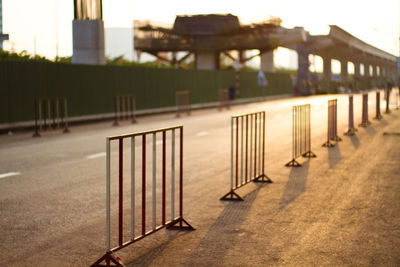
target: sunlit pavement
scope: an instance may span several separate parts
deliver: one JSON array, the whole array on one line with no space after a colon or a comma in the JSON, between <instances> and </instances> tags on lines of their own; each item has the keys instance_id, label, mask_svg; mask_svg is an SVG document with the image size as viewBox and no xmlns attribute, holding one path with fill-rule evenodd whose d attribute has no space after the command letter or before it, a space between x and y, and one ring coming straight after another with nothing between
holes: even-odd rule
<instances>
[{"instance_id":1,"label":"sunlit pavement","mask_svg":"<svg viewBox=\"0 0 400 267\"><path fill-rule=\"evenodd\" d=\"M195 111L188 117L175 118L173 113L139 118L137 124L122 123L120 127L112 127L110 122L71 127L71 134L62 134L60 130L44 133L41 138L32 138L30 133L0 136L0 241L0 266L88 266L104 254L105 231L105 136L155 129L182 124L184 128L184 216L197 230L192 232L173 232L162 230L116 253L127 266L232 265L238 266L269 265L398 265L400 261L400 189L399 173L400 144L398 135L382 135L400 131L400 111L384 114L385 103L381 102L382 121L375 120L375 93L369 93L369 120L373 123L367 128L358 127L356 135L351 137L343 136L348 124L348 95L336 95L295 98L235 106L221 112L214 109ZM230 160L230 115L266 110L266 173L273 180L273 184L250 184L237 191L246 201L233 203L222 202L218 199L229 190ZM319 157L312 159L299 159L303 166L299 168L288 168L283 165L291 160L292 138L291 106L306 103L311 103L312 151ZM338 98L338 132L344 141L329 149L321 146L326 140L327 124L327 100ZM354 95L355 127L361 122L361 95ZM116 211L117 204L114 200L111 210ZM117 231L112 231L114 243Z\"/></svg>"}]
</instances>

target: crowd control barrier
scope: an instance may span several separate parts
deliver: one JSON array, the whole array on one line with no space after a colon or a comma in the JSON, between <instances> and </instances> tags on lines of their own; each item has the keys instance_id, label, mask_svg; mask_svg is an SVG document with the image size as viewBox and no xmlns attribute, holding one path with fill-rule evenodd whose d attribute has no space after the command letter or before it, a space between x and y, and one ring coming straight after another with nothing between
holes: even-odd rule
<instances>
[{"instance_id":1,"label":"crowd control barrier","mask_svg":"<svg viewBox=\"0 0 400 267\"><path fill-rule=\"evenodd\" d=\"M177 110L176 117L180 117L180 114L186 112L189 116L191 112L190 97L190 92L188 91L177 91L176 94L176 102Z\"/></svg>"},{"instance_id":2,"label":"crowd control barrier","mask_svg":"<svg viewBox=\"0 0 400 267\"><path fill-rule=\"evenodd\" d=\"M349 95L349 115L348 126L348 130L343 134L350 136L354 135L357 130L354 126L354 110L353 99L353 95Z\"/></svg>"},{"instance_id":3,"label":"crowd control barrier","mask_svg":"<svg viewBox=\"0 0 400 267\"><path fill-rule=\"evenodd\" d=\"M368 119L368 94L366 93L361 96L363 97L362 104L362 121L360 125L358 126L362 127L366 127L371 124L369 120Z\"/></svg>"},{"instance_id":4,"label":"crowd control barrier","mask_svg":"<svg viewBox=\"0 0 400 267\"><path fill-rule=\"evenodd\" d=\"M183 126L174 126L176 127L167 128L144 132L115 136L107 137L106 142L106 253L91 266L109 266L111 262L118 266L123 266L122 262L114 253L119 250L150 235L164 228L170 229L191 230L195 230L183 217ZM118 241L116 246L112 247L111 242L110 230L111 218L111 167L111 145L114 140L118 145L118 159L115 165L118 170L118 191ZM123 207L124 164L123 153L123 144L124 140L128 140L130 147L130 207L129 211L130 215L130 227L129 240L124 240ZM178 217L175 217L175 200L176 196L175 171L175 149L176 151L175 138L176 132L179 132L179 172L178 181L179 195L178 199L179 203ZM151 182L147 183L146 162L146 139L149 135L152 140L151 144L152 156L152 177ZM146 187L152 188L151 199L151 230L147 231L150 226L146 228L146 209L148 208L146 204ZM136 182L136 150L140 150L141 157L141 161L138 180L141 181L140 188L136 188L138 184ZM157 150L157 137L161 135L161 144L162 148L161 159L156 160ZM171 219L167 221L167 190L169 190L170 194L170 200L168 201ZM157 181L157 163L161 164L161 180ZM167 135L169 140L168 145L171 144L170 151L171 155L168 157L169 165L167 162ZM168 178L171 186L167 189L167 165L168 165L170 176ZM136 234L136 222L141 226ZM157 219L156 211L161 213ZM137 211L136 205L141 206ZM138 148L135 147L138 140ZM137 195L139 201L135 200ZM137 216L136 212L142 216ZM105 262L106 265L101 264Z\"/></svg>"},{"instance_id":5,"label":"crowd control barrier","mask_svg":"<svg viewBox=\"0 0 400 267\"><path fill-rule=\"evenodd\" d=\"M389 106L390 102L389 104L390 100L390 93L391 93L390 89L386 88L385 91L386 102L386 106L385 113L387 114L391 113L390 110Z\"/></svg>"},{"instance_id":6,"label":"crowd control barrier","mask_svg":"<svg viewBox=\"0 0 400 267\"><path fill-rule=\"evenodd\" d=\"M135 109L136 104L135 101L135 96L131 94L126 94L124 95L115 95L114 98L114 124L112 125L116 126L119 125L119 121L126 120L131 120L132 124L136 122Z\"/></svg>"},{"instance_id":7,"label":"crowd control barrier","mask_svg":"<svg viewBox=\"0 0 400 267\"><path fill-rule=\"evenodd\" d=\"M337 134L337 99L333 99L335 100L328 100L328 118L327 123L328 121L327 130L327 141L321 146L328 147L332 147L336 145L330 141L342 141L342 140Z\"/></svg>"},{"instance_id":8,"label":"crowd control barrier","mask_svg":"<svg viewBox=\"0 0 400 267\"><path fill-rule=\"evenodd\" d=\"M292 130L292 160L284 166L291 167L299 167L302 165L295 160L300 156L307 157L317 157L311 150L311 109L310 104L294 106L293 105L292 112L293 125Z\"/></svg>"},{"instance_id":9,"label":"crowd control barrier","mask_svg":"<svg viewBox=\"0 0 400 267\"><path fill-rule=\"evenodd\" d=\"M49 129L63 128L63 133L67 133L70 132L68 128L67 113L67 101L65 97L58 97L56 98L35 98L34 103L35 131L32 137L41 137L39 131L45 131Z\"/></svg>"},{"instance_id":10,"label":"crowd control barrier","mask_svg":"<svg viewBox=\"0 0 400 267\"><path fill-rule=\"evenodd\" d=\"M382 119L382 117L380 109L380 93L378 90L376 93L376 117L375 115L374 119L378 120Z\"/></svg>"},{"instance_id":11,"label":"crowd control barrier","mask_svg":"<svg viewBox=\"0 0 400 267\"><path fill-rule=\"evenodd\" d=\"M219 100L220 104L218 108L220 110L222 110L224 108L229 109L230 107L229 90L227 89L219 89L218 92Z\"/></svg>"},{"instance_id":12,"label":"crowd control barrier","mask_svg":"<svg viewBox=\"0 0 400 267\"><path fill-rule=\"evenodd\" d=\"M230 191L219 200L236 200L240 201L244 200L234 191L237 189L253 181L256 182L263 182L272 183L271 179L265 174L265 111L244 114L231 117L231 162L230 185Z\"/></svg>"},{"instance_id":13,"label":"crowd control barrier","mask_svg":"<svg viewBox=\"0 0 400 267\"><path fill-rule=\"evenodd\" d=\"M396 91L395 97L396 95L396 100L395 105L396 105L395 109L398 110L400 107L400 101L399 97L400 99L399 92L400 89L398 88Z\"/></svg>"}]
</instances>

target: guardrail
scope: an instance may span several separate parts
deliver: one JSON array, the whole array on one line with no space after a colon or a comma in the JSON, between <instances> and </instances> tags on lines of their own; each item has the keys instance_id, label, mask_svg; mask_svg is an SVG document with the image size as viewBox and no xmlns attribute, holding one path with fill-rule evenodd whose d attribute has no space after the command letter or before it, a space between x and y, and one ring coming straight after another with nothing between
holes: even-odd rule
<instances>
[{"instance_id":1,"label":"guardrail","mask_svg":"<svg viewBox=\"0 0 400 267\"><path fill-rule=\"evenodd\" d=\"M307 157L317 157L311 150L311 109L310 104L301 105L293 106L292 111L293 126L292 127L292 160L288 162L285 166L290 167L299 167L302 165L295 160L300 156Z\"/></svg>"},{"instance_id":2,"label":"guardrail","mask_svg":"<svg viewBox=\"0 0 400 267\"><path fill-rule=\"evenodd\" d=\"M380 91L377 91L376 94L376 117L375 115L374 119L379 120L383 118L381 114L380 107L380 99L381 101L380 95Z\"/></svg>"},{"instance_id":3,"label":"guardrail","mask_svg":"<svg viewBox=\"0 0 400 267\"><path fill-rule=\"evenodd\" d=\"M348 126L348 130L343 134L350 136L354 135L357 130L354 126L354 110L353 99L353 95L349 95L349 115Z\"/></svg>"},{"instance_id":4,"label":"guardrail","mask_svg":"<svg viewBox=\"0 0 400 267\"><path fill-rule=\"evenodd\" d=\"M231 164L230 187L232 189L219 200L236 200L240 201L244 200L234 191L239 188L253 181L256 182L263 182L272 183L271 179L265 174L265 111L232 116L231 119ZM240 152L240 160L239 157L239 150Z\"/></svg>"},{"instance_id":5,"label":"guardrail","mask_svg":"<svg viewBox=\"0 0 400 267\"><path fill-rule=\"evenodd\" d=\"M229 89L223 88L225 89L219 89L218 91L218 95L220 104L218 108L218 110L222 110L223 108L230 109L230 102L229 93Z\"/></svg>"},{"instance_id":6,"label":"guardrail","mask_svg":"<svg viewBox=\"0 0 400 267\"><path fill-rule=\"evenodd\" d=\"M183 125L173 127L138 133L107 137L106 140L106 253L91 266L110 266L111 262L119 266L123 266L122 262L114 253L119 250L152 234L164 228L170 229L191 230L195 230L183 217ZM114 247L111 246L110 226L111 221L111 145L113 141L118 142L118 244ZM127 138L130 142L130 238L126 242L124 239L123 216L123 198L124 172L123 143ZM146 195L147 181L146 164L147 160L146 153L146 146L147 144L146 137L152 135L152 156L151 205L151 216L152 222L150 231L146 226L146 220L147 200ZM178 216L175 218L175 200L176 196L175 189L175 148L176 132L179 132L179 192L178 196L179 206ZM171 147L170 150L170 192L170 214L171 218L168 222L166 213L167 205L167 135L169 135ZM136 139L141 139L141 145L139 142L139 151L141 148L141 166L139 180L141 180L141 188L136 189L137 185L136 180ZM139 222L141 225L138 236L136 233L136 204L141 205L141 216ZM157 135L161 135L162 154L161 160L157 161ZM161 183L157 181L157 163L161 163ZM157 188L161 193L161 207L157 203ZM161 210L161 220L157 216L156 211ZM139 192L138 197L141 201L136 201L136 193ZM106 265L101 265L104 261Z\"/></svg>"},{"instance_id":7,"label":"guardrail","mask_svg":"<svg viewBox=\"0 0 400 267\"><path fill-rule=\"evenodd\" d=\"M327 141L321 146L327 147L331 147L335 146L335 143L330 142L333 141L342 141L342 140L337 134L337 99L332 99L334 100L328 100L328 108L327 129Z\"/></svg>"},{"instance_id":8,"label":"guardrail","mask_svg":"<svg viewBox=\"0 0 400 267\"><path fill-rule=\"evenodd\" d=\"M34 99L34 106L35 128L33 137L41 137L39 131L45 131L49 129L63 128L63 133L69 133L67 115L67 99L64 97L57 97L53 98L38 98Z\"/></svg>"},{"instance_id":9,"label":"guardrail","mask_svg":"<svg viewBox=\"0 0 400 267\"><path fill-rule=\"evenodd\" d=\"M119 125L119 121L125 120L129 120L130 119L132 123L136 123L135 108L136 105L135 100L135 96L132 94L119 94L114 96L114 121L113 125L115 126Z\"/></svg>"},{"instance_id":10,"label":"guardrail","mask_svg":"<svg viewBox=\"0 0 400 267\"><path fill-rule=\"evenodd\" d=\"M361 124L358 125L361 127L366 127L372 123L368 120L368 93L366 93L362 95L363 99L362 100L362 120Z\"/></svg>"},{"instance_id":11,"label":"guardrail","mask_svg":"<svg viewBox=\"0 0 400 267\"><path fill-rule=\"evenodd\" d=\"M190 92L187 90L185 91L177 91L176 94L176 117L180 117L180 114L186 112L188 116L191 114L190 96Z\"/></svg>"}]
</instances>

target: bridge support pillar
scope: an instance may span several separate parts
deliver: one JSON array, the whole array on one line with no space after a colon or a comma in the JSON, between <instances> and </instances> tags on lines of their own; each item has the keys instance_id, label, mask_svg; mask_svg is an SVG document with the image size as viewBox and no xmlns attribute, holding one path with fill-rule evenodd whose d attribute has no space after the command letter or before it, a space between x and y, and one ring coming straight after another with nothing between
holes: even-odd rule
<instances>
[{"instance_id":1,"label":"bridge support pillar","mask_svg":"<svg viewBox=\"0 0 400 267\"><path fill-rule=\"evenodd\" d=\"M323 75L325 80L329 82L331 81L332 72L331 69L331 57L326 56L324 57L323 58Z\"/></svg>"},{"instance_id":2,"label":"bridge support pillar","mask_svg":"<svg viewBox=\"0 0 400 267\"><path fill-rule=\"evenodd\" d=\"M340 76L341 78L341 82L345 84L348 82L348 61L346 60L342 60L340 61L341 67L341 72Z\"/></svg>"},{"instance_id":3,"label":"bridge support pillar","mask_svg":"<svg viewBox=\"0 0 400 267\"><path fill-rule=\"evenodd\" d=\"M217 52L197 52L196 55L196 69L209 70L218 70L220 67L219 57L219 53Z\"/></svg>"},{"instance_id":4,"label":"bridge support pillar","mask_svg":"<svg viewBox=\"0 0 400 267\"><path fill-rule=\"evenodd\" d=\"M297 95L308 95L310 94L309 77L309 54L305 48L304 48L300 45L298 45L296 49L298 54L298 67L297 74L296 89L294 93Z\"/></svg>"},{"instance_id":5,"label":"bridge support pillar","mask_svg":"<svg viewBox=\"0 0 400 267\"><path fill-rule=\"evenodd\" d=\"M261 70L265 72L275 72L274 65L274 60L273 51L269 51L261 54L260 59Z\"/></svg>"},{"instance_id":6,"label":"bridge support pillar","mask_svg":"<svg viewBox=\"0 0 400 267\"><path fill-rule=\"evenodd\" d=\"M99 19L74 19L73 22L73 50L72 63L83 64L96 64L103 65L106 63L105 56L104 33L104 25L103 20Z\"/></svg>"}]
</instances>

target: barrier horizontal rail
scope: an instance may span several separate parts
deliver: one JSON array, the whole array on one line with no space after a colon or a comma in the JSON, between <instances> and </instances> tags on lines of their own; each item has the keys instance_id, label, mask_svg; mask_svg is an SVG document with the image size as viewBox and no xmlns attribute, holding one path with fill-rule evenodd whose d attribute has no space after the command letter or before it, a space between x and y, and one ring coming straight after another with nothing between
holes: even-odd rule
<instances>
[{"instance_id":1,"label":"barrier horizontal rail","mask_svg":"<svg viewBox=\"0 0 400 267\"><path fill-rule=\"evenodd\" d=\"M63 133L69 133L70 131L68 127L67 112L67 99L64 97L56 97L52 98L38 98L34 99L34 107L35 127L33 137L39 137L41 136L39 132L44 130L45 131L49 129L63 128Z\"/></svg>"},{"instance_id":2,"label":"barrier horizontal rail","mask_svg":"<svg viewBox=\"0 0 400 267\"><path fill-rule=\"evenodd\" d=\"M244 200L234 191L251 182L261 182L272 183L271 179L265 174L265 111L251 113L238 115L231 117L231 162L230 185L230 191L219 199L222 200L236 200L240 201ZM240 151L240 160L239 157L239 149Z\"/></svg>"},{"instance_id":3,"label":"barrier horizontal rail","mask_svg":"<svg viewBox=\"0 0 400 267\"><path fill-rule=\"evenodd\" d=\"M354 126L354 108L353 99L353 95L349 95L349 113L348 111L349 116L348 125L348 130L343 134L350 136L354 135L356 131L358 131Z\"/></svg>"},{"instance_id":4,"label":"barrier horizontal rail","mask_svg":"<svg viewBox=\"0 0 400 267\"><path fill-rule=\"evenodd\" d=\"M114 96L114 113L115 113L113 126L114 125L115 126L119 125L119 121L126 120L131 120L132 123L136 123L135 109L136 105L136 100L134 95L132 94L119 94Z\"/></svg>"},{"instance_id":5,"label":"barrier horizontal rail","mask_svg":"<svg viewBox=\"0 0 400 267\"><path fill-rule=\"evenodd\" d=\"M292 107L292 160L288 162L285 166L290 167L300 167L301 165L296 159L300 156L312 158L317 156L311 151L311 108L310 104L305 104L303 105L298 105Z\"/></svg>"},{"instance_id":6,"label":"barrier horizontal rail","mask_svg":"<svg viewBox=\"0 0 400 267\"><path fill-rule=\"evenodd\" d=\"M190 91L186 90L184 91L177 91L176 94L176 108L177 106L176 113L176 117L180 117L181 113L187 113L188 117L191 113L190 96Z\"/></svg>"},{"instance_id":7,"label":"barrier horizontal rail","mask_svg":"<svg viewBox=\"0 0 400 267\"><path fill-rule=\"evenodd\" d=\"M380 91L377 91L376 94L376 116L374 118L375 120L379 120L383 118L382 114L381 116L380 104L381 100L380 95Z\"/></svg>"},{"instance_id":8,"label":"barrier horizontal rail","mask_svg":"<svg viewBox=\"0 0 400 267\"><path fill-rule=\"evenodd\" d=\"M362 95L362 119L361 124L358 125L361 127L366 127L372 123L368 120L368 94L366 93Z\"/></svg>"},{"instance_id":9,"label":"barrier horizontal rail","mask_svg":"<svg viewBox=\"0 0 400 267\"><path fill-rule=\"evenodd\" d=\"M230 109L230 102L229 93L229 89L223 88L225 89L219 89L218 91L218 95L220 104L218 108L220 110L224 109L222 108Z\"/></svg>"},{"instance_id":10,"label":"barrier horizontal rail","mask_svg":"<svg viewBox=\"0 0 400 267\"><path fill-rule=\"evenodd\" d=\"M327 141L321 146L327 147L331 147L335 146L335 143L330 142L333 141L342 141L342 139L338 136L337 131L337 99L332 99L334 100L328 100L328 108L327 129Z\"/></svg>"},{"instance_id":11,"label":"barrier horizontal rail","mask_svg":"<svg viewBox=\"0 0 400 267\"><path fill-rule=\"evenodd\" d=\"M111 262L118 266L123 266L122 262L114 253L119 250L152 234L164 228L170 229L189 230L195 230L183 217L183 126L177 126L166 128L143 132L114 136L106 137L106 250L104 255L91 266L110 266ZM111 231L110 227L111 223L111 146L114 141L118 143L118 242L116 246L112 247L111 242ZM130 211L130 238L124 241L123 213L124 215L123 200L124 169L123 166L124 160L123 147L124 140L130 140ZM146 224L147 220L146 213L147 209L146 200L146 186L147 182L146 163L146 147L147 143L146 138L149 134L152 138L151 148L152 152L151 207L151 220L152 218L151 230L147 231ZM176 185L175 180L175 153L176 147L175 142L176 136L176 132L179 132L179 195L178 199L179 203L178 217L175 217L175 202L176 194L175 189ZM170 187L170 219L168 222L166 213L167 205L167 134L170 138ZM136 180L136 139L141 139L141 144L139 148L142 159L139 180L141 179L141 188L136 190L137 185ZM161 193L161 224L157 224L157 188ZM162 154L161 159L157 162L157 135L161 135ZM157 165L161 160L161 183L157 183ZM141 215L138 222L136 216L136 206L141 206ZM140 232L137 236L135 227L136 223L141 224ZM140 192L138 196L141 201L136 201L136 191Z\"/></svg>"}]
</instances>

